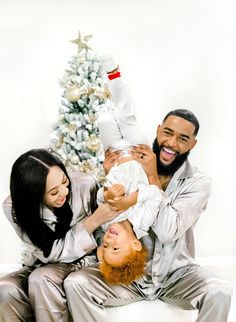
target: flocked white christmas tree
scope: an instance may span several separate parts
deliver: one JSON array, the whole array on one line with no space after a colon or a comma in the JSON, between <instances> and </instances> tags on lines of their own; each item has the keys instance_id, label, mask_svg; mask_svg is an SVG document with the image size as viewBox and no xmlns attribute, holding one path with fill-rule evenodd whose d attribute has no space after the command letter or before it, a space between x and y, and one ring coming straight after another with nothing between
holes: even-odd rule
<instances>
[{"instance_id":1,"label":"flocked white christmas tree","mask_svg":"<svg viewBox=\"0 0 236 322\"><path fill-rule=\"evenodd\" d=\"M64 75L59 82L63 89L62 99L59 109L59 116L51 134L49 150L58 155L68 169L73 170L77 170L94 175L99 184L104 178L104 173L102 165L104 158L103 149L99 137L99 132L96 121L100 112L107 108L110 95L102 69L96 53L88 46L88 42L93 36L89 35L82 38L79 32L78 38L70 41L78 45L78 50L77 55L71 57Z\"/></svg>"}]
</instances>

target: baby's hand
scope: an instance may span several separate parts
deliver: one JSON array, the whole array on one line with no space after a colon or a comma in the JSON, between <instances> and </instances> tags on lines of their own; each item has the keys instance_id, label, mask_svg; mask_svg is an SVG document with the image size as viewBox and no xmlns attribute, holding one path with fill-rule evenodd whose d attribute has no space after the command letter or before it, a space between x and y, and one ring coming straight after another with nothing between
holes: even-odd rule
<instances>
[{"instance_id":1,"label":"baby's hand","mask_svg":"<svg viewBox=\"0 0 236 322\"><path fill-rule=\"evenodd\" d=\"M116 198L121 197L125 195L125 189L123 185L119 184L115 184L110 187L106 188L104 192L104 197L105 201L112 200L114 200Z\"/></svg>"},{"instance_id":2,"label":"baby's hand","mask_svg":"<svg viewBox=\"0 0 236 322\"><path fill-rule=\"evenodd\" d=\"M112 152L109 148L105 153L105 159L103 163L103 167L106 174L108 174L111 168L116 164L119 159L121 155L121 151L114 151Z\"/></svg>"},{"instance_id":3,"label":"baby's hand","mask_svg":"<svg viewBox=\"0 0 236 322\"><path fill-rule=\"evenodd\" d=\"M121 211L125 211L126 210L130 207L134 206L137 202L138 193L137 191L132 193L127 196L116 197L113 199L111 199L107 200L108 204L113 207Z\"/></svg>"}]
</instances>

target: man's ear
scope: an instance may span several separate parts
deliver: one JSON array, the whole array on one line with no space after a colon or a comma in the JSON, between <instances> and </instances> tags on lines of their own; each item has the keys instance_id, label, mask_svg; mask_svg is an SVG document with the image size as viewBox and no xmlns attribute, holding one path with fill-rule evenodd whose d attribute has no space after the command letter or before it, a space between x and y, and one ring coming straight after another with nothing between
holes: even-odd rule
<instances>
[{"instance_id":1,"label":"man's ear","mask_svg":"<svg viewBox=\"0 0 236 322\"><path fill-rule=\"evenodd\" d=\"M160 124L157 126L156 133L156 138L158 135L158 133L160 129L161 125Z\"/></svg>"},{"instance_id":2,"label":"man's ear","mask_svg":"<svg viewBox=\"0 0 236 322\"><path fill-rule=\"evenodd\" d=\"M103 260L103 250L102 246L99 246L97 249L97 255L99 262L102 262Z\"/></svg>"},{"instance_id":3,"label":"man's ear","mask_svg":"<svg viewBox=\"0 0 236 322\"><path fill-rule=\"evenodd\" d=\"M133 249L137 251L141 251L142 249L142 243L137 239L133 239L132 243Z\"/></svg>"},{"instance_id":4,"label":"man's ear","mask_svg":"<svg viewBox=\"0 0 236 322\"><path fill-rule=\"evenodd\" d=\"M197 140L198 139L194 138L191 144L190 149L191 151L193 149L197 142Z\"/></svg>"}]
</instances>

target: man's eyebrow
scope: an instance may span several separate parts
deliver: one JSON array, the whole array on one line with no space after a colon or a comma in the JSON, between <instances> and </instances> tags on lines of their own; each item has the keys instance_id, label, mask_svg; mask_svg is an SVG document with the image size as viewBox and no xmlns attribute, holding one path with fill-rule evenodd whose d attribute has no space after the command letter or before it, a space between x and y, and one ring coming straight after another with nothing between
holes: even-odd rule
<instances>
[{"instance_id":1,"label":"man's eyebrow","mask_svg":"<svg viewBox=\"0 0 236 322\"><path fill-rule=\"evenodd\" d=\"M187 139L190 139L190 136L185 134L180 133L180 136ZM167 130L172 133L174 132L171 128L167 127L164 127L165 130Z\"/></svg>"},{"instance_id":2,"label":"man's eyebrow","mask_svg":"<svg viewBox=\"0 0 236 322\"><path fill-rule=\"evenodd\" d=\"M189 139L191 138L187 135L185 134L180 134L180 136L185 138Z\"/></svg>"}]
</instances>

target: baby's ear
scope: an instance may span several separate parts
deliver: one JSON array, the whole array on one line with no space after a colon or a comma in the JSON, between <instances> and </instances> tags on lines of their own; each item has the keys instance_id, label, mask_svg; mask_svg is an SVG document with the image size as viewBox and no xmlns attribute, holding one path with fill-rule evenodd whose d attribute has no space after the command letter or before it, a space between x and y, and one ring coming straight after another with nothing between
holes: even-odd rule
<instances>
[{"instance_id":1,"label":"baby's ear","mask_svg":"<svg viewBox=\"0 0 236 322\"><path fill-rule=\"evenodd\" d=\"M142 243L137 239L133 239L132 243L134 250L139 251L143 250L142 249Z\"/></svg>"},{"instance_id":2,"label":"baby's ear","mask_svg":"<svg viewBox=\"0 0 236 322\"><path fill-rule=\"evenodd\" d=\"M97 257L99 261L99 262L103 262L103 250L102 246L99 246L97 249Z\"/></svg>"}]
</instances>

